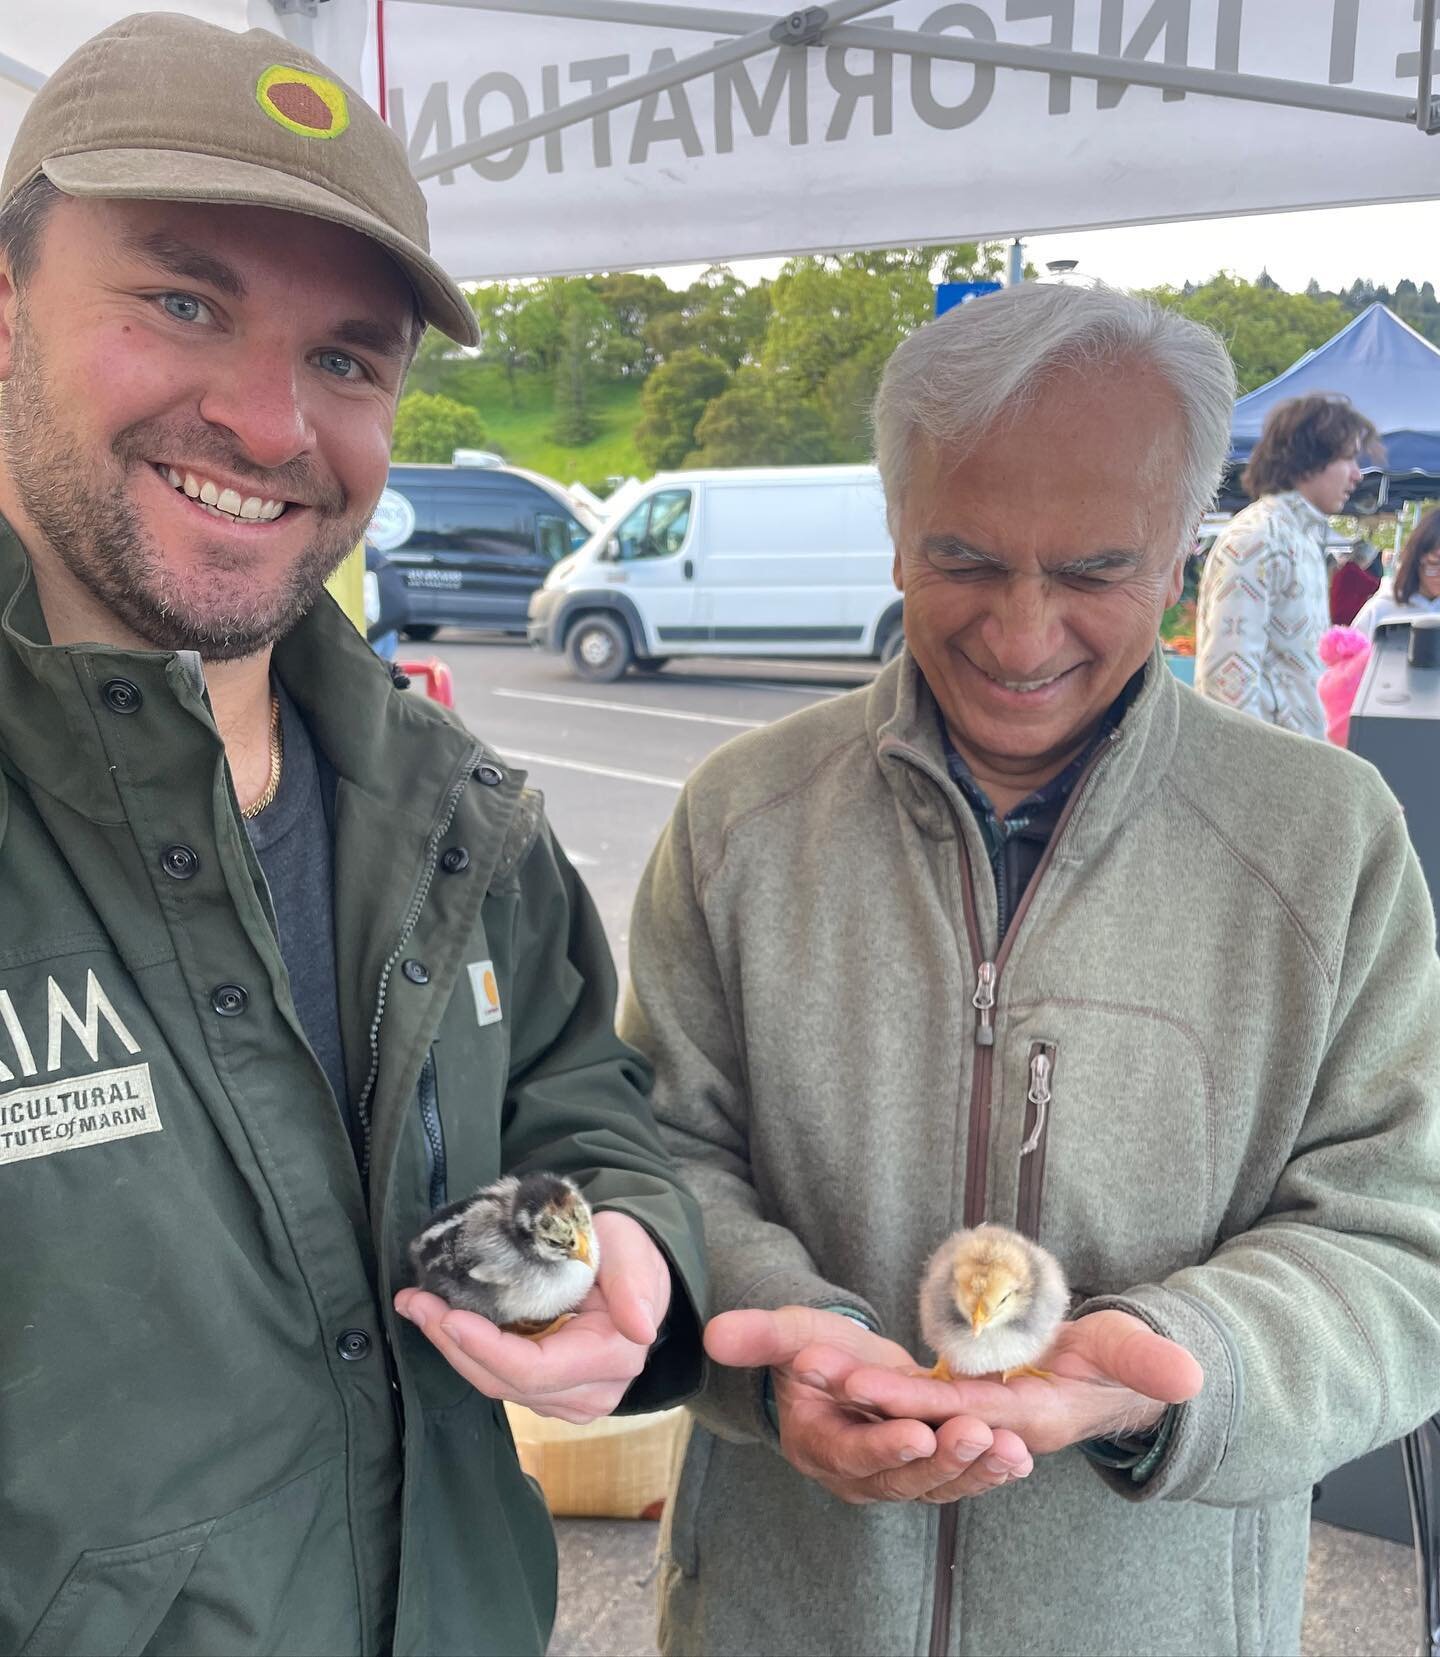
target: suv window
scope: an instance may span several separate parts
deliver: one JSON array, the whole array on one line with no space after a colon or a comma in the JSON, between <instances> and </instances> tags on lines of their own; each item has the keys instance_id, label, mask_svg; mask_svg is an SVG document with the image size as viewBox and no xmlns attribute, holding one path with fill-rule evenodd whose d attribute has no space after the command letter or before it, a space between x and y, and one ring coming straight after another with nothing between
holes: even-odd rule
<instances>
[{"instance_id":1,"label":"suv window","mask_svg":"<svg viewBox=\"0 0 1440 1657\"><path fill-rule=\"evenodd\" d=\"M586 539L584 529L572 520L537 513L535 519L536 544L542 559L552 564L570 553Z\"/></svg>"},{"instance_id":2,"label":"suv window","mask_svg":"<svg viewBox=\"0 0 1440 1657\"><path fill-rule=\"evenodd\" d=\"M685 540L690 517L692 495L688 489L661 490L645 500L623 520L616 532L620 560L670 556L679 552Z\"/></svg>"}]
</instances>

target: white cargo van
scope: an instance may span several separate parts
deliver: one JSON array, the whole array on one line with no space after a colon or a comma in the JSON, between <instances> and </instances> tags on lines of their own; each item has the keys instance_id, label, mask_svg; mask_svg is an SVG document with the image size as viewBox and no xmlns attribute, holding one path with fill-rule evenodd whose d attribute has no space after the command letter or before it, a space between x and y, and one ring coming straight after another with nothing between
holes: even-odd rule
<instances>
[{"instance_id":1,"label":"white cargo van","mask_svg":"<svg viewBox=\"0 0 1440 1657\"><path fill-rule=\"evenodd\" d=\"M866 465L671 472L660 474L633 493L577 551L557 563L529 602L529 643L566 655L575 673L588 680L613 681L631 665L650 671L676 656L847 656L889 659L901 645L901 605L891 577L893 555L878 473Z\"/></svg>"}]
</instances>

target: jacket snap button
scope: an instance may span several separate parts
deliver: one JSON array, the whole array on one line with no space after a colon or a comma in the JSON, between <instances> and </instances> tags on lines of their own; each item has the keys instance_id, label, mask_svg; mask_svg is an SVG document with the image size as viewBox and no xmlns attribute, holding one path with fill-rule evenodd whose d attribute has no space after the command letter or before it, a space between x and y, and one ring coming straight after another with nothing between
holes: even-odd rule
<instances>
[{"instance_id":1,"label":"jacket snap button","mask_svg":"<svg viewBox=\"0 0 1440 1657\"><path fill-rule=\"evenodd\" d=\"M359 1329L347 1329L340 1334L336 1342L338 1354L343 1360L352 1362L363 1359L370 1353L371 1341L367 1333Z\"/></svg>"},{"instance_id":2,"label":"jacket snap button","mask_svg":"<svg viewBox=\"0 0 1440 1657\"><path fill-rule=\"evenodd\" d=\"M211 1000L214 1011L224 1017L237 1017L244 1012L248 1003L248 993L243 987L232 984L222 984L213 990Z\"/></svg>"},{"instance_id":3,"label":"jacket snap button","mask_svg":"<svg viewBox=\"0 0 1440 1657\"><path fill-rule=\"evenodd\" d=\"M474 775L480 783L486 786L496 786L503 782L505 773L492 764L486 763L476 768Z\"/></svg>"},{"instance_id":4,"label":"jacket snap button","mask_svg":"<svg viewBox=\"0 0 1440 1657\"><path fill-rule=\"evenodd\" d=\"M113 713L125 715L132 714L138 711L143 703L143 697L138 687L132 682L123 678L113 678L105 683L102 689L102 694L107 705Z\"/></svg>"},{"instance_id":5,"label":"jacket snap button","mask_svg":"<svg viewBox=\"0 0 1440 1657\"><path fill-rule=\"evenodd\" d=\"M166 848L162 856L162 866L166 874L177 880L188 880L198 872L200 865L198 854L190 847L183 844L176 844Z\"/></svg>"},{"instance_id":6,"label":"jacket snap button","mask_svg":"<svg viewBox=\"0 0 1440 1657\"><path fill-rule=\"evenodd\" d=\"M405 978L413 984L422 985L429 983L430 976L428 968L421 960L411 958L402 963L402 972Z\"/></svg>"},{"instance_id":7,"label":"jacket snap button","mask_svg":"<svg viewBox=\"0 0 1440 1657\"><path fill-rule=\"evenodd\" d=\"M470 862L468 852L464 847L451 847L445 851L441 858L441 866L447 873L457 873L463 871Z\"/></svg>"}]
</instances>

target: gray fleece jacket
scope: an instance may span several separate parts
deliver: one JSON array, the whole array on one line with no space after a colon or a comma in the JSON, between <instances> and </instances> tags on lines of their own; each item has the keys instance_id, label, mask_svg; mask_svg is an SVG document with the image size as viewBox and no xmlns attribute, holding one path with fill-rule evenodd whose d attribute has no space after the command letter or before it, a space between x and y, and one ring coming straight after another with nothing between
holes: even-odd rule
<instances>
[{"instance_id":1,"label":"gray fleece jacket","mask_svg":"<svg viewBox=\"0 0 1440 1657\"><path fill-rule=\"evenodd\" d=\"M706 1215L715 1309L850 1304L918 1354L916 1287L926 1255L950 1229L989 1217L1039 1235L1093 1307L1120 1306L1186 1346L1204 1366L1204 1392L1179 1410L1161 1462L1140 1486L1071 1450L1041 1459L1027 1481L955 1506L845 1506L789 1468L762 1412L760 1373L714 1369L694 1413L667 1519L662 1642L667 1653L1283 1653L1297 1650L1312 1481L1440 1410L1440 977L1431 904L1397 804L1373 769L1348 754L1208 704L1176 683L1156 652L1142 691L1078 788L1002 947L996 948L996 896L974 818L946 774L935 704L908 653L861 690L726 745L695 773L653 857L636 901L624 1034L657 1064L656 1114ZM1039 1053L1051 1058L1051 1099L1034 1151L1020 1149L1038 1122L1030 1081Z\"/></svg>"}]
</instances>

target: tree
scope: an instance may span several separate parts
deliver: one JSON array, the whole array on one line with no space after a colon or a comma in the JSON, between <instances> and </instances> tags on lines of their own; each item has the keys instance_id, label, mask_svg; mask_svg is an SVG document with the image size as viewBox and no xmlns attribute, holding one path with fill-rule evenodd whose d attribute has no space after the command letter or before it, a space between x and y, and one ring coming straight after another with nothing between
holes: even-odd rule
<instances>
[{"instance_id":1,"label":"tree","mask_svg":"<svg viewBox=\"0 0 1440 1657\"><path fill-rule=\"evenodd\" d=\"M770 314L770 285L767 280L748 287L724 265L711 266L681 295L675 295L676 306L651 314L643 331L648 351L656 359L664 362L682 350L697 350L735 369L758 355Z\"/></svg>"},{"instance_id":2,"label":"tree","mask_svg":"<svg viewBox=\"0 0 1440 1657\"><path fill-rule=\"evenodd\" d=\"M720 396L731 383L731 374L726 364L697 350L680 350L650 374L641 397L642 418L635 432L635 443L643 461L655 471L680 466L694 446L696 426L712 400Z\"/></svg>"},{"instance_id":3,"label":"tree","mask_svg":"<svg viewBox=\"0 0 1440 1657\"><path fill-rule=\"evenodd\" d=\"M592 289L612 319L613 331L602 350L603 366L618 377L649 373L660 359L648 343L648 331L655 320L680 313L685 296L669 288L659 276L627 272L597 276L592 281Z\"/></svg>"},{"instance_id":4,"label":"tree","mask_svg":"<svg viewBox=\"0 0 1440 1657\"><path fill-rule=\"evenodd\" d=\"M833 458L833 443L822 414L783 382L778 382L758 367L747 367L737 374L733 385L710 403L695 428L696 449L685 459L686 467L775 465L823 463Z\"/></svg>"},{"instance_id":5,"label":"tree","mask_svg":"<svg viewBox=\"0 0 1440 1657\"><path fill-rule=\"evenodd\" d=\"M1234 361L1241 391L1249 391L1273 378L1307 352L1326 341L1351 319L1346 309L1336 298L1294 294L1242 280L1223 271L1185 296L1171 286L1149 290L1154 300L1215 328L1226 341Z\"/></svg>"},{"instance_id":6,"label":"tree","mask_svg":"<svg viewBox=\"0 0 1440 1657\"><path fill-rule=\"evenodd\" d=\"M485 426L475 410L446 396L419 391L406 394L398 403L392 439L392 459L402 462L450 463L457 447L482 447L488 442Z\"/></svg>"},{"instance_id":7,"label":"tree","mask_svg":"<svg viewBox=\"0 0 1440 1657\"><path fill-rule=\"evenodd\" d=\"M574 447L584 446L594 438L597 428L589 407L589 357L587 351L586 318L580 306L571 306L563 319L563 343L554 370L554 397L555 419L550 434L556 442Z\"/></svg>"}]
</instances>

